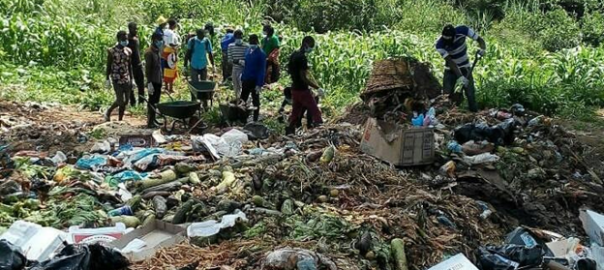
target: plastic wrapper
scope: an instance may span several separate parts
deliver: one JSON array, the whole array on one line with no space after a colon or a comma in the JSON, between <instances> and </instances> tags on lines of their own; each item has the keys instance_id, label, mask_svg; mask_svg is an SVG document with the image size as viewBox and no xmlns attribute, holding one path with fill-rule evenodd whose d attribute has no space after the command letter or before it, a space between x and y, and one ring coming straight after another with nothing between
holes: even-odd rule
<instances>
[{"instance_id":1,"label":"plastic wrapper","mask_svg":"<svg viewBox=\"0 0 604 270\"><path fill-rule=\"evenodd\" d=\"M23 254L21 253L19 248L13 245L6 240L2 239L0 241L0 270L19 270L24 268L27 262L27 260Z\"/></svg>"},{"instance_id":2,"label":"plastic wrapper","mask_svg":"<svg viewBox=\"0 0 604 270\"><path fill-rule=\"evenodd\" d=\"M268 254L262 264L262 269L276 269L287 270L302 269L309 270L322 269L336 270L337 268L334 262L322 255L305 249L293 248L286 247L272 252ZM295 266L290 264L295 261ZM323 268L319 267L323 265Z\"/></svg>"},{"instance_id":3,"label":"plastic wrapper","mask_svg":"<svg viewBox=\"0 0 604 270\"><path fill-rule=\"evenodd\" d=\"M484 248L492 253L496 253L516 262L521 266L532 266L539 265L543 262L543 258L545 254L544 248L540 245L535 245L531 247L511 244L500 246L488 245Z\"/></svg>"},{"instance_id":4,"label":"plastic wrapper","mask_svg":"<svg viewBox=\"0 0 604 270\"><path fill-rule=\"evenodd\" d=\"M479 269L484 270L513 270L518 269L519 263L511 260L501 255L494 253L482 247L478 249L478 265Z\"/></svg>"}]
</instances>

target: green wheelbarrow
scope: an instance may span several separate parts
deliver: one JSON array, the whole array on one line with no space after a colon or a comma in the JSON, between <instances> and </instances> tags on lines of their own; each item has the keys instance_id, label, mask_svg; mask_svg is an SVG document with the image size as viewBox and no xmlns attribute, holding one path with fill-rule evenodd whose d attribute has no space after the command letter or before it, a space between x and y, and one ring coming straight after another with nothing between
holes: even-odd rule
<instances>
[{"instance_id":1,"label":"green wheelbarrow","mask_svg":"<svg viewBox=\"0 0 604 270\"><path fill-rule=\"evenodd\" d=\"M210 106L213 106L213 98L216 86L216 82L210 81L201 81L197 82L189 81L189 89L191 93L191 101L201 101L205 110L208 110L207 102L210 101Z\"/></svg>"}]
</instances>

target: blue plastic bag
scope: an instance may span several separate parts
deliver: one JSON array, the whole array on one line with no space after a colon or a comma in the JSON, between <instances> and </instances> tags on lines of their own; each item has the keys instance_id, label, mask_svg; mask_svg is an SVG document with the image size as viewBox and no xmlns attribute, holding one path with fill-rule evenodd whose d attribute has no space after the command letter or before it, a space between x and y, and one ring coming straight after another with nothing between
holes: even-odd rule
<instances>
[{"instance_id":1,"label":"blue plastic bag","mask_svg":"<svg viewBox=\"0 0 604 270\"><path fill-rule=\"evenodd\" d=\"M91 155L85 156L79 159L75 164L77 168L81 169L92 170L95 168L106 165L107 165L108 158L102 155L94 154L95 155Z\"/></svg>"}]
</instances>

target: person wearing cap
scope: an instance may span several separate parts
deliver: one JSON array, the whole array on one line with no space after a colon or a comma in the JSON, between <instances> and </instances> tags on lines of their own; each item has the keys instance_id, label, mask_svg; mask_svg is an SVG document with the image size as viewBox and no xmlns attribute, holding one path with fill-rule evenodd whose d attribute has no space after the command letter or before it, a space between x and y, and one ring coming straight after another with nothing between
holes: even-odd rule
<instances>
[{"instance_id":1,"label":"person wearing cap","mask_svg":"<svg viewBox=\"0 0 604 270\"><path fill-rule=\"evenodd\" d=\"M255 123L259 120L260 102L260 93L265 83L264 81L266 66L266 55L259 46L259 39L257 35L253 34L249 36L249 47L245 54L245 62L243 72L241 76L242 84L242 91L240 99L240 103L246 103L251 93L252 98L253 107L249 107L253 112L253 119Z\"/></svg>"},{"instance_id":2,"label":"person wearing cap","mask_svg":"<svg viewBox=\"0 0 604 270\"><path fill-rule=\"evenodd\" d=\"M229 45L235 42L234 34L234 30L230 26L226 28L226 33L225 35L221 41L222 59L222 67L223 83L227 81L231 77L232 65L228 60L229 59L228 54L228 49Z\"/></svg>"},{"instance_id":3,"label":"person wearing cap","mask_svg":"<svg viewBox=\"0 0 604 270\"><path fill-rule=\"evenodd\" d=\"M138 104L142 104L145 96L144 89L144 83L143 64L141 60L140 49L140 42L138 36L138 28L137 23L131 21L128 25L129 34L128 32L128 47L132 52L131 62L132 66L133 76L134 74L135 87L138 91ZM135 92L133 88L130 97L130 102L131 106L135 106L136 102Z\"/></svg>"},{"instance_id":4,"label":"person wearing cap","mask_svg":"<svg viewBox=\"0 0 604 270\"><path fill-rule=\"evenodd\" d=\"M166 90L169 94L173 92L173 84L178 74L177 64L178 60L178 47L180 44L180 39L176 31L177 27L177 21L171 18L168 22L168 28L164 30L163 39L163 48L161 48L162 63L163 73L163 80L166 86Z\"/></svg>"},{"instance_id":5,"label":"person wearing cap","mask_svg":"<svg viewBox=\"0 0 604 270\"><path fill-rule=\"evenodd\" d=\"M149 96L147 107L147 125L149 128L153 128L157 127L156 114L154 107L160 100L162 85L162 79L163 75L162 68L162 61L160 53L160 48L162 48L164 44L163 38L160 33L153 33L151 45L145 52L145 73L147 80L147 85Z\"/></svg>"},{"instance_id":6,"label":"person wearing cap","mask_svg":"<svg viewBox=\"0 0 604 270\"><path fill-rule=\"evenodd\" d=\"M156 25L158 25L154 32L155 33L161 34L163 38L164 32L164 28L165 30L168 21L165 17L161 16L156 20Z\"/></svg>"},{"instance_id":7,"label":"person wearing cap","mask_svg":"<svg viewBox=\"0 0 604 270\"><path fill-rule=\"evenodd\" d=\"M192 38L188 41L187 48L187 53L185 56L184 66L187 68L189 63L191 64L190 69L190 74L192 83L193 82L203 81L207 80L207 73L208 59L209 57L210 64L214 67L214 62L214 58L212 52L212 44L210 40L205 37L205 33L204 29L198 29L196 32L196 37ZM214 73L216 72L214 68L213 72Z\"/></svg>"},{"instance_id":8,"label":"person wearing cap","mask_svg":"<svg viewBox=\"0 0 604 270\"><path fill-rule=\"evenodd\" d=\"M236 99L239 99L241 95L242 87L241 75L243 71L245 64L245 53L249 47L249 45L243 42L243 32L240 30L236 30L234 33L234 43L228 45L228 61L232 66L232 77L234 92L235 90Z\"/></svg>"},{"instance_id":9,"label":"person wearing cap","mask_svg":"<svg viewBox=\"0 0 604 270\"><path fill-rule=\"evenodd\" d=\"M435 45L436 49L445 60L446 64L443 80L443 87L445 92L449 94L450 99L459 106L463 100L463 94L459 94L455 93L455 86L457 82L464 86L466 96L468 100L469 110L475 113L478 109L475 97L475 89L474 80L472 74L470 59L467 53L466 37L478 42L480 48L477 54L478 58L484 56L486 51L486 44L484 40L468 26L462 25L455 27L449 24L444 27L441 36L437 41Z\"/></svg>"},{"instance_id":10,"label":"person wearing cap","mask_svg":"<svg viewBox=\"0 0 604 270\"><path fill-rule=\"evenodd\" d=\"M279 59L280 47L280 43L279 36L275 35L275 31L273 27L269 25L265 25L263 28L263 33L264 37L262 40L262 47L263 51L267 54L267 62L266 83L269 84L274 83L278 81L280 76L280 66Z\"/></svg>"},{"instance_id":11,"label":"person wearing cap","mask_svg":"<svg viewBox=\"0 0 604 270\"><path fill-rule=\"evenodd\" d=\"M132 52L130 48L128 48L129 43L127 33L124 31L119 31L116 36L118 42L116 45L108 50L106 74L106 87L111 88L112 84L116 96L115 100L105 113L104 116L105 121L110 121L110 117L114 108L119 108L119 121L122 121L125 111L126 105L130 96L130 91L132 91L132 83L133 75L131 62Z\"/></svg>"}]
</instances>

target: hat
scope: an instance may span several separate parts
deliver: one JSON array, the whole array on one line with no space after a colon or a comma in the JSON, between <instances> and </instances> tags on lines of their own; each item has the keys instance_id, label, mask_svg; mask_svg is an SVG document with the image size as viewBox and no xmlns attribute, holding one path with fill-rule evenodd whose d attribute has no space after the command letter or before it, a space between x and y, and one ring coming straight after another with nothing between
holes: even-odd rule
<instances>
[{"instance_id":1,"label":"hat","mask_svg":"<svg viewBox=\"0 0 604 270\"><path fill-rule=\"evenodd\" d=\"M456 30L454 26L450 24L447 24L443 29L442 33L442 37L446 39L450 39L454 38L456 34Z\"/></svg>"},{"instance_id":2,"label":"hat","mask_svg":"<svg viewBox=\"0 0 604 270\"><path fill-rule=\"evenodd\" d=\"M168 20L164 17L160 15L160 17L156 20L156 24L159 25L167 23Z\"/></svg>"}]
</instances>

